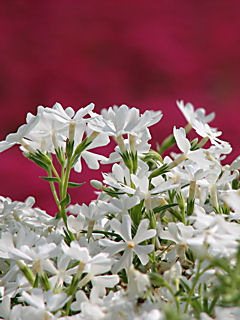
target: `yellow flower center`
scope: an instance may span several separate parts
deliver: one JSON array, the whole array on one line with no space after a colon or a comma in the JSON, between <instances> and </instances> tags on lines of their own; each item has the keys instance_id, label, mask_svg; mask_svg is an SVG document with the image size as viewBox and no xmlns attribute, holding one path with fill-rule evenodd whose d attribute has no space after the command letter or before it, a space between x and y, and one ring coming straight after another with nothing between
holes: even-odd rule
<instances>
[{"instance_id":1,"label":"yellow flower center","mask_svg":"<svg viewBox=\"0 0 240 320\"><path fill-rule=\"evenodd\" d=\"M133 248L135 244L134 243L133 241L129 241L128 244L128 246L131 250Z\"/></svg>"}]
</instances>

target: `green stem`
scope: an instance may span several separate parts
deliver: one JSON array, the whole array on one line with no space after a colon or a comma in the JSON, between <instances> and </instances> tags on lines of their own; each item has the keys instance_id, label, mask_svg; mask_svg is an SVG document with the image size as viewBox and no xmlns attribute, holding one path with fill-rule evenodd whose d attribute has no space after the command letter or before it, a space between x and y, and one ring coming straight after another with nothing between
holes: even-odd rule
<instances>
[{"instance_id":1,"label":"green stem","mask_svg":"<svg viewBox=\"0 0 240 320\"><path fill-rule=\"evenodd\" d=\"M60 180L59 174L58 173L51 160L51 168L55 176Z\"/></svg>"},{"instance_id":2,"label":"green stem","mask_svg":"<svg viewBox=\"0 0 240 320\"><path fill-rule=\"evenodd\" d=\"M93 230L92 233L96 233L103 234L107 236L113 236L118 237L118 234L114 233L115 232L110 232L99 230ZM85 230L82 230L81 233L86 233L89 231Z\"/></svg>"},{"instance_id":3,"label":"green stem","mask_svg":"<svg viewBox=\"0 0 240 320\"><path fill-rule=\"evenodd\" d=\"M188 309L190 303L195 290L196 286L198 282L198 281L203 274L212 267L211 266L210 264L209 266L205 268L200 272L201 266L201 261L199 261L197 269L197 272L194 279L193 280L193 284L188 296L188 297L184 311L184 313L187 313Z\"/></svg>"},{"instance_id":4,"label":"green stem","mask_svg":"<svg viewBox=\"0 0 240 320\"><path fill-rule=\"evenodd\" d=\"M57 205L60 211L61 206L60 208L60 203L56 190L54 183L55 182L50 182L50 186L52 191L53 196ZM50 167L47 171L49 177L52 177L52 173Z\"/></svg>"},{"instance_id":5,"label":"green stem","mask_svg":"<svg viewBox=\"0 0 240 320\"><path fill-rule=\"evenodd\" d=\"M196 287L198 281L200 277L200 274L201 262L199 261L197 269L197 272L194 279L193 280L193 284L191 289L188 295L187 301L186 304L184 311L184 313L187 313L188 309L190 303Z\"/></svg>"},{"instance_id":6,"label":"green stem","mask_svg":"<svg viewBox=\"0 0 240 320\"><path fill-rule=\"evenodd\" d=\"M63 200L66 197L68 184L69 180L70 173L71 169L71 159L68 159L67 164L67 165L64 177L63 190Z\"/></svg>"},{"instance_id":7,"label":"green stem","mask_svg":"<svg viewBox=\"0 0 240 320\"><path fill-rule=\"evenodd\" d=\"M35 277L32 271L24 262L25 261L20 260L16 260L16 263L21 271L25 276L26 278L33 287L35 281Z\"/></svg>"},{"instance_id":8,"label":"green stem","mask_svg":"<svg viewBox=\"0 0 240 320\"><path fill-rule=\"evenodd\" d=\"M180 313L180 302L178 298L179 297L176 297L174 292L167 282L165 280L164 285L169 291L173 297L176 304L177 312L179 315Z\"/></svg>"},{"instance_id":9,"label":"green stem","mask_svg":"<svg viewBox=\"0 0 240 320\"><path fill-rule=\"evenodd\" d=\"M60 181L61 181L59 186L60 196L61 201L63 198L63 184L65 173L64 169L64 165L63 164L61 171L61 177Z\"/></svg>"},{"instance_id":10,"label":"green stem","mask_svg":"<svg viewBox=\"0 0 240 320\"><path fill-rule=\"evenodd\" d=\"M75 296L75 294L78 288L80 280L81 280L82 273L84 269L85 266L86 265L80 262L76 273L74 277L73 276L72 281L69 288L67 289L68 291L68 295L72 297L70 299L67 303L66 310L66 315L68 316L70 311L70 307L73 300Z\"/></svg>"}]
</instances>

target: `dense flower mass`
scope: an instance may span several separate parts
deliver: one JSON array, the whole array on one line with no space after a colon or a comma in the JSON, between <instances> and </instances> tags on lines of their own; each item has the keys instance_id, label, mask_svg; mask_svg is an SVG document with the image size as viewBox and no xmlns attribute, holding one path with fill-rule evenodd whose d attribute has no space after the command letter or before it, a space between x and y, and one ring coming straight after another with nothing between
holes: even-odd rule
<instances>
[{"instance_id":1,"label":"dense flower mass","mask_svg":"<svg viewBox=\"0 0 240 320\"><path fill-rule=\"evenodd\" d=\"M158 123L162 117L162 112L147 111L141 115L138 109L124 105L111 107L97 114L92 103L76 112L70 107L65 109L57 102L52 108L39 106L36 115L28 114L25 123L14 133L9 134L0 144L0 152L18 144L26 157L46 171L46 176L40 177L49 183L56 205L56 216L52 217L34 206L34 197L28 197L24 203L0 196L0 318L12 320L49 319L71 319L102 320L119 319L152 320L183 319L220 320L240 318L240 248L240 184L239 179L240 161L238 157L231 165L222 165L221 161L231 152L231 144L220 139L221 132L209 125L215 114L206 115L203 108L195 110L192 104L178 101L177 105L188 122L185 128L173 127L173 134L165 139L156 152L151 148L149 127ZM83 188L81 183L69 181L71 170L82 172L81 159L92 169L99 169L101 163L112 163L111 173L104 172L102 181L92 180L91 184L97 189L97 198L89 204L71 204L70 188ZM108 156L95 153L94 148L107 145L111 138L117 143L114 151ZM181 153L165 153L175 143ZM191 129L197 137L191 141L187 135ZM205 148L207 140L211 145Z\"/></svg>"}]
</instances>

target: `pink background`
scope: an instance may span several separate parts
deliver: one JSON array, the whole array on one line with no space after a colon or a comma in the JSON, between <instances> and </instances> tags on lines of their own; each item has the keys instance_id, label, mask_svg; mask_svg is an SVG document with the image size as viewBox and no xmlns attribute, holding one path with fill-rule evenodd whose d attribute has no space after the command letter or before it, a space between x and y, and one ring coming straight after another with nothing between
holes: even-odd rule
<instances>
[{"instance_id":1,"label":"pink background","mask_svg":"<svg viewBox=\"0 0 240 320\"><path fill-rule=\"evenodd\" d=\"M213 124L223 131L223 139L230 141L235 151L228 158L231 162L239 153L239 141L240 131L239 120L240 36L239 1L224 0L198 1L177 0L173 1L90 0L86 1L74 0L11 1L0 1L0 140L4 139L7 134L15 131L25 120L26 113L30 111L35 113L37 105L51 106L56 100L66 106L70 105L76 108L95 102L97 111L113 104L125 103L131 106L140 106L142 111L146 108L163 111L164 116L159 125L152 128L154 144L172 132L172 125L185 125L185 120L175 106L175 101L180 98L190 102L197 106L204 106L209 111L216 111L217 117ZM37 196L37 205L52 213L56 212L48 184L38 179L39 174L44 176L45 172L23 157L17 147L0 154L0 194L16 200L23 200L29 195ZM74 190L72 196L73 202L91 201L95 196L88 182L84 187ZM85 171L81 176L74 174L73 181L87 181L97 175L95 171ZM109 171L103 165L101 171Z\"/></svg>"}]
</instances>

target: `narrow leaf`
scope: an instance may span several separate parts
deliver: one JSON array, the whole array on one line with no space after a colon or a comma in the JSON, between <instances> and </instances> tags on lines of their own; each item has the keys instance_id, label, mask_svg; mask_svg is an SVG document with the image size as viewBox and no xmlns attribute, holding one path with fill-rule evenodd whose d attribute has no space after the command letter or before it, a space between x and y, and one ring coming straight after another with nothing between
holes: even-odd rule
<instances>
[{"instance_id":1,"label":"narrow leaf","mask_svg":"<svg viewBox=\"0 0 240 320\"><path fill-rule=\"evenodd\" d=\"M167 209L175 206L179 204L176 203L171 203L173 204L168 204L163 206L159 206L153 209L154 213L156 213L167 210Z\"/></svg>"},{"instance_id":2,"label":"narrow leaf","mask_svg":"<svg viewBox=\"0 0 240 320\"><path fill-rule=\"evenodd\" d=\"M54 177L46 177L40 176L40 178L46 181L53 182L60 182L58 178Z\"/></svg>"},{"instance_id":3,"label":"narrow leaf","mask_svg":"<svg viewBox=\"0 0 240 320\"><path fill-rule=\"evenodd\" d=\"M85 184L86 182L81 183L69 182L68 185L69 188L73 188L81 186Z\"/></svg>"},{"instance_id":4,"label":"narrow leaf","mask_svg":"<svg viewBox=\"0 0 240 320\"><path fill-rule=\"evenodd\" d=\"M70 195L67 193L66 197L60 202L60 205L64 207L66 207L70 202Z\"/></svg>"}]
</instances>

